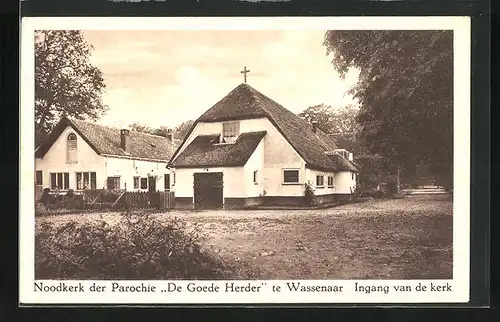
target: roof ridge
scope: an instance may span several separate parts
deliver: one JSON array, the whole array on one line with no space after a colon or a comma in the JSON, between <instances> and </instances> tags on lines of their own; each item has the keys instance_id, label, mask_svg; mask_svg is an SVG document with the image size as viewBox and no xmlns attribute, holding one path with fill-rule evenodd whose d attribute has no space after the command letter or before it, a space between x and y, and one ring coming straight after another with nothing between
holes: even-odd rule
<instances>
[{"instance_id":1,"label":"roof ridge","mask_svg":"<svg viewBox=\"0 0 500 322\"><path fill-rule=\"evenodd\" d=\"M74 119L68 118L71 122L77 121L78 122L82 122L88 124L93 125L104 128L115 130L121 130L121 128L115 126L111 126L85 120ZM139 133L137 134L145 135L162 138L167 138L164 136L158 135L145 132L138 131L132 130L129 129L130 132Z\"/></svg>"}]
</instances>

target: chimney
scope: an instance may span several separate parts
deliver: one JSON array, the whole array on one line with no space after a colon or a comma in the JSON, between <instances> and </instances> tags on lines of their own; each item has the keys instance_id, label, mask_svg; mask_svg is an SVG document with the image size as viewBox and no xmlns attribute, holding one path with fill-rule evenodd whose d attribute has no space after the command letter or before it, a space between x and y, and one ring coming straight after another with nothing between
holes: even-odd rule
<instances>
[{"instance_id":1,"label":"chimney","mask_svg":"<svg viewBox=\"0 0 500 322\"><path fill-rule=\"evenodd\" d=\"M127 138L130 132L128 129L121 129L120 132L120 145L123 150L126 150L127 146Z\"/></svg>"},{"instance_id":2,"label":"chimney","mask_svg":"<svg viewBox=\"0 0 500 322\"><path fill-rule=\"evenodd\" d=\"M315 121L310 122L312 123L312 129L313 133L316 133L317 131L317 126L318 122L316 121Z\"/></svg>"},{"instance_id":3,"label":"chimney","mask_svg":"<svg viewBox=\"0 0 500 322\"><path fill-rule=\"evenodd\" d=\"M170 129L168 130L167 131L166 138L170 140L171 143L175 142L174 141L174 135L172 130Z\"/></svg>"},{"instance_id":4,"label":"chimney","mask_svg":"<svg viewBox=\"0 0 500 322\"><path fill-rule=\"evenodd\" d=\"M349 161L353 161L353 153L349 152L348 155L348 159Z\"/></svg>"}]
</instances>

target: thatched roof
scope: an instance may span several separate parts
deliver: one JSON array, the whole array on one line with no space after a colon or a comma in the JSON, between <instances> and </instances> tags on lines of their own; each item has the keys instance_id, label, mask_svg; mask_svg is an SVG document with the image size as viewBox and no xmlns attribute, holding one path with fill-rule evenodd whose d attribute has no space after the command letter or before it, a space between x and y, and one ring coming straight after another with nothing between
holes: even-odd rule
<instances>
[{"instance_id":1,"label":"thatched roof","mask_svg":"<svg viewBox=\"0 0 500 322\"><path fill-rule=\"evenodd\" d=\"M266 117L270 120L283 136L304 160L308 168L330 171L356 171L354 166L347 160L340 163L324 153L338 148L335 142L326 134L318 129L315 134L311 124L299 117L268 97L253 88L247 84L240 84L221 100L199 117L191 129L192 132L197 122L216 122Z\"/></svg>"},{"instance_id":2,"label":"thatched roof","mask_svg":"<svg viewBox=\"0 0 500 322\"><path fill-rule=\"evenodd\" d=\"M85 121L65 118L62 118L51 133L47 139L35 152L35 156L40 158L44 156L66 127L71 126L83 139L88 144L92 147L97 154L102 155L115 156L158 161L168 161L172 156L177 146L176 144L171 142L169 138L134 131L130 131L127 140L127 145L126 150L122 149L120 143L121 142L120 129L101 125Z\"/></svg>"},{"instance_id":3,"label":"thatched roof","mask_svg":"<svg viewBox=\"0 0 500 322\"><path fill-rule=\"evenodd\" d=\"M266 133L264 130L259 132L254 132L242 133L234 143L228 144L214 144L214 141L219 141L219 135L204 135L196 137L178 156L171 165L176 168L209 167L233 167L245 165L248 160Z\"/></svg>"}]
</instances>

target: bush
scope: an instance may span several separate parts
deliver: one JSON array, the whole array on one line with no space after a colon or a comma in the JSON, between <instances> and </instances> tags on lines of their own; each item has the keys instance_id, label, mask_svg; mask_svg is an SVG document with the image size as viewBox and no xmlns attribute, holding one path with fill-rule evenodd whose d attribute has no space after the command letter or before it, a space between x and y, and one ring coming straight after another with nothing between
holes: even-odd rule
<instances>
[{"instance_id":1,"label":"bush","mask_svg":"<svg viewBox=\"0 0 500 322\"><path fill-rule=\"evenodd\" d=\"M314 203L314 199L315 193L314 195L314 190L309 182L306 182L304 186L304 201L306 205L311 205Z\"/></svg>"},{"instance_id":2,"label":"bush","mask_svg":"<svg viewBox=\"0 0 500 322\"><path fill-rule=\"evenodd\" d=\"M180 221L162 222L146 214L138 215L124 214L117 224L110 225L102 220L98 222L81 224L73 221L59 227L45 222L37 229L35 237L35 273L37 279L170 279L228 278L232 270L222 262L202 249L199 243L202 238L197 229L187 230L185 223Z\"/></svg>"}]
</instances>

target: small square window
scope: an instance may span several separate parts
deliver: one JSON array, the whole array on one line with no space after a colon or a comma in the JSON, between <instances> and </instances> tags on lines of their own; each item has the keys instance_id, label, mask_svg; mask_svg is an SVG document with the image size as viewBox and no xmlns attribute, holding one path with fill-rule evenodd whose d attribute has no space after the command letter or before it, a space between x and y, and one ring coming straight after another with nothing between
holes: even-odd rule
<instances>
[{"instance_id":1,"label":"small square window","mask_svg":"<svg viewBox=\"0 0 500 322\"><path fill-rule=\"evenodd\" d=\"M222 137L224 141L222 142L229 143L234 142L239 135L240 129L240 124L237 120L237 122L229 122L223 123L223 130Z\"/></svg>"},{"instance_id":2,"label":"small square window","mask_svg":"<svg viewBox=\"0 0 500 322\"><path fill-rule=\"evenodd\" d=\"M120 177L108 177L107 180L107 189L110 190L119 190L120 188Z\"/></svg>"},{"instance_id":3,"label":"small square window","mask_svg":"<svg viewBox=\"0 0 500 322\"><path fill-rule=\"evenodd\" d=\"M295 170L283 170L283 182L286 183L298 183L299 181L299 170Z\"/></svg>"}]
</instances>

